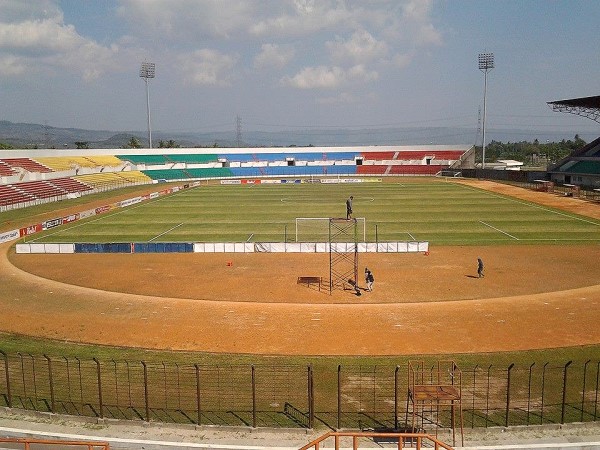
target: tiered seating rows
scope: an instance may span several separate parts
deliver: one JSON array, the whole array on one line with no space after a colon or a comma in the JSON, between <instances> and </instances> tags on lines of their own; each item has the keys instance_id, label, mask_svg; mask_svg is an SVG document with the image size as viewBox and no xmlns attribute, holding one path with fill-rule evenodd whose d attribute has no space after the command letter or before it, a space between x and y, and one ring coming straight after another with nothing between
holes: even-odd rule
<instances>
[{"instance_id":1,"label":"tiered seating rows","mask_svg":"<svg viewBox=\"0 0 600 450\"><path fill-rule=\"evenodd\" d=\"M213 162L217 162L219 157L218 155L214 154L171 154L167 155L117 155L121 160L133 162L133 164L162 165L172 163L182 163L199 164Z\"/></svg>"},{"instance_id":2,"label":"tiered seating rows","mask_svg":"<svg viewBox=\"0 0 600 450\"><path fill-rule=\"evenodd\" d=\"M0 176L12 176L14 173L13 168L5 162L1 160L0 161Z\"/></svg>"},{"instance_id":3,"label":"tiered seating rows","mask_svg":"<svg viewBox=\"0 0 600 450\"><path fill-rule=\"evenodd\" d=\"M70 193L83 192L91 190L91 187L69 178L61 178L52 180L34 181L8 185L0 185L0 206L4 206L32 201L39 199L45 199L55 197L61 197Z\"/></svg>"},{"instance_id":4,"label":"tiered seating rows","mask_svg":"<svg viewBox=\"0 0 600 450\"><path fill-rule=\"evenodd\" d=\"M127 172L111 172L92 174L73 177L77 180L93 188L110 188L125 185L152 181L149 177L138 171L131 171Z\"/></svg>"},{"instance_id":5,"label":"tiered seating rows","mask_svg":"<svg viewBox=\"0 0 600 450\"><path fill-rule=\"evenodd\" d=\"M108 166L119 166L123 164L121 160L115 156L107 155L108 156L101 155L99 156L77 156L55 157L44 157L36 158L36 160L54 171L61 171L72 170L79 167L94 168Z\"/></svg>"},{"instance_id":6,"label":"tiered seating rows","mask_svg":"<svg viewBox=\"0 0 600 450\"><path fill-rule=\"evenodd\" d=\"M295 154L289 153L253 153L218 155L214 154L153 155L123 155L119 157L110 155L106 156L72 157L42 157L35 160L28 158L9 158L0 160L0 176L10 176L15 174L14 167L20 167L31 172L46 173L54 171L72 170L77 167L85 167L90 168L110 166L116 167L122 164L126 159L133 163L160 164L179 163L198 164L216 162L220 159L224 159L230 162L277 161L285 161L290 158L301 161L352 160L359 156L366 160L420 160L426 157L433 157L437 160L457 160L462 155L462 151L446 150L448 151L439 151L366 152L362 153L350 152L340 152L328 154L320 152Z\"/></svg>"},{"instance_id":7,"label":"tiered seating rows","mask_svg":"<svg viewBox=\"0 0 600 450\"><path fill-rule=\"evenodd\" d=\"M196 169L148 170L142 172L154 180L175 180L191 178L216 178L239 177L284 176L300 176L313 175L317 176L328 175L352 175L356 174L365 175L434 175L446 167L445 165L363 165L359 166L351 165L322 165L300 166L277 166L255 167L217 168Z\"/></svg>"},{"instance_id":8,"label":"tiered seating rows","mask_svg":"<svg viewBox=\"0 0 600 450\"><path fill-rule=\"evenodd\" d=\"M34 200L31 196L21 192L17 190L11 185L0 185L0 206L5 206L15 204L22 203Z\"/></svg>"},{"instance_id":9,"label":"tiered seating rows","mask_svg":"<svg viewBox=\"0 0 600 450\"><path fill-rule=\"evenodd\" d=\"M2 162L10 167L15 168L22 168L30 172L37 173L45 173L52 172L52 169L40 163L29 158L3 158ZM9 175L14 175L14 172Z\"/></svg>"},{"instance_id":10,"label":"tiered seating rows","mask_svg":"<svg viewBox=\"0 0 600 450\"><path fill-rule=\"evenodd\" d=\"M357 173L361 175L385 175L383 174L392 175L434 175L448 166L442 165L417 165L403 164L401 165L367 165L357 166Z\"/></svg>"},{"instance_id":11,"label":"tiered seating rows","mask_svg":"<svg viewBox=\"0 0 600 450\"><path fill-rule=\"evenodd\" d=\"M56 197L62 197L68 194L89 191L99 187L107 188L143 182L149 182L150 178L137 171L130 172L108 173L103 173L70 178L62 178L47 180L25 182L6 185L0 185L0 206L5 206L34 201L38 199L46 199Z\"/></svg>"},{"instance_id":12,"label":"tiered seating rows","mask_svg":"<svg viewBox=\"0 0 600 450\"><path fill-rule=\"evenodd\" d=\"M127 160L133 163L139 163L160 165L165 164L183 162L181 163L198 164L216 162L220 159L230 162L239 162L243 163L247 162L264 161L270 162L277 161L285 161L290 158L295 160L310 161L345 160L352 160L362 154L355 152L348 152L326 153L322 152L306 153L285 153L253 153L209 154L183 154L161 155L118 155L123 160Z\"/></svg>"},{"instance_id":13,"label":"tiered seating rows","mask_svg":"<svg viewBox=\"0 0 600 450\"><path fill-rule=\"evenodd\" d=\"M124 162L115 156L109 155L100 155L87 157L83 156L71 157L40 157L35 159L27 158L8 158L0 159L0 176L10 176L15 174L14 168L22 168L33 173L46 173L60 171L71 170L76 167L85 167L92 168L108 166L120 166Z\"/></svg>"}]
</instances>

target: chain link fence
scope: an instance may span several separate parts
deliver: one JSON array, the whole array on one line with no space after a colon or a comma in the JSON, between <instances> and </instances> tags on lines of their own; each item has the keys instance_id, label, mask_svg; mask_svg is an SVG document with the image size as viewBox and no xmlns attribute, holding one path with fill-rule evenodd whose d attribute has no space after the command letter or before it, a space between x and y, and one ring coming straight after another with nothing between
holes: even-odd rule
<instances>
[{"instance_id":1,"label":"chain link fence","mask_svg":"<svg viewBox=\"0 0 600 450\"><path fill-rule=\"evenodd\" d=\"M409 399L408 368L403 366L371 365L264 365L217 365L162 363L139 361L84 359L19 353L9 354L0 351L0 406L54 413L103 418L187 424L293 428L368 429L382 430L410 428L412 411L415 407ZM582 363L514 365L461 368L460 403L456 402L465 428L598 421L600 361L589 361ZM450 410L432 403L416 408L422 428L457 426Z\"/></svg>"}]
</instances>

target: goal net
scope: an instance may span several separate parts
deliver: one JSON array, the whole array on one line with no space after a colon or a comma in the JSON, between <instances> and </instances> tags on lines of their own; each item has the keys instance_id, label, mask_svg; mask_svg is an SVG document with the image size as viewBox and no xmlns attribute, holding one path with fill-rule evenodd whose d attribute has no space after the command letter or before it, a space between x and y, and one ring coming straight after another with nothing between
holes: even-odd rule
<instances>
[{"instance_id":1,"label":"goal net","mask_svg":"<svg viewBox=\"0 0 600 450\"><path fill-rule=\"evenodd\" d=\"M295 222L295 242L328 242L329 238L329 224L330 218L318 218L298 217ZM366 218L356 218L357 224L357 238L359 241L366 242Z\"/></svg>"}]
</instances>

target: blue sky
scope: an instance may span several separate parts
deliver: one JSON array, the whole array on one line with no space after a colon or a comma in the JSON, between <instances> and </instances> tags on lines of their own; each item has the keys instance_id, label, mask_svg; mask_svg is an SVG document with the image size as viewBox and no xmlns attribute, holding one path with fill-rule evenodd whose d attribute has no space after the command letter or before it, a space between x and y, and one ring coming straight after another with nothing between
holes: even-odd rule
<instances>
[{"instance_id":1,"label":"blue sky","mask_svg":"<svg viewBox=\"0 0 600 450\"><path fill-rule=\"evenodd\" d=\"M600 95L600 35L596 32L600 3L595 0L362 0L0 0L0 119L62 127L117 130L146 130L146 91L138 70L143 60L156 63L156 78L150 81L150 101L153 131L235 131L236 115L241 117L243 130L269 130L442 126L477 128L478 113L483 104L483 75L477 68L477 55L482 52L494 52L496 66L488 75L487 128L526 128L580 132L600 131L600 125L586 118L551 111L545 102L567 98Z\"/></svg>"}]
</instances>

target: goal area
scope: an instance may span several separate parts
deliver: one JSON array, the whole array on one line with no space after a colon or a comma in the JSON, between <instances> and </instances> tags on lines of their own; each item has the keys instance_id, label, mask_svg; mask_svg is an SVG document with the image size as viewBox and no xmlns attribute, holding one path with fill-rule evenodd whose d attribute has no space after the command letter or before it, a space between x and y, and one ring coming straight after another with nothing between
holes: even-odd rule
<instances>
[{"instance_id":1,"label":"goal area","mask_svg":"<svg viewBox=\"0 0 600 450\"><path fill-rule=\"evenodd\" d=\"M299 217L295 219L295 242L329 242L329 226L330 218ZM366 218L356 218L357 226L357 238L363 242L366 242Z\"/></svg>"}]
</instances>

